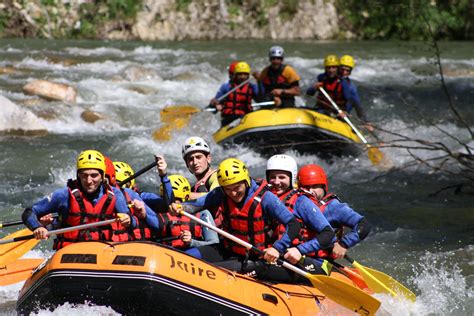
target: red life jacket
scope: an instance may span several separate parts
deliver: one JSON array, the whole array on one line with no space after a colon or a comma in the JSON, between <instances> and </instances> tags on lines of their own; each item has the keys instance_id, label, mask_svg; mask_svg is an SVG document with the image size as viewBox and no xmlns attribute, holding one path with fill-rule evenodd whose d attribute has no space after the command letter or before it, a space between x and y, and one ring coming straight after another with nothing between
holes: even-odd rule
<instances>
[{"instance_id":1,"label":"red life jacket","mask_svg":"<svg viewBox=\"0 0 474 316\"><path fill-rule=\"evenodd\" d=\"M186 230L190 231L193 239L202 239L202 227L198 224L189 218L185 216L175 216L168 213L158 213L158 219L162 228L159 238L175 237L179 237L182 231ZM170 242L164 242L164 244L170 245L173 247L181 249L188 248L181 239L177 239ZM199 217L199 215L196 216Z\"/></svg>"},{"instance_id":2,"label":"red life jacket","mask_svg":"<svg viewBox=\"0 0 474 316\"><path fill-rule=\"evenodd\" d=\"M312 239L316 236L316 232L313 231L307 228L305 224L300 218L296 217L297 221L301 224L300 230L297 236L291 243L292 246L296 246L307 241ZM301 196L301 192L297 190L291 190L284 194L279 197L280 199L285 205L292 214L294 213L294 206L297 199ZM279 224L276 229L276 240L280 239L286 231L285 225ZM307 256L314 256L314 254L312 253Z\"/></svg>"},{"instance_id":3,"label":"red life jacket","mask_svg":"<svg viewBox=\"0 0 474 316\"><path fill-rule=\"evenodd\" d=\"M210 187L210 185L209 180L212 175L212 174L216 172L217 171L210 168L209 168L205 175L201 179L196 182L192 188L192 192L208 192Z\"/></svg>"},{"instance_id":4,"label":"red life jacket","mask_svg":"<svg viewBox=\"0 0 474 316\"><path fill-rule=\"evenodd\" d=\"M346 99L345 99L343 94L341 80L338 78L330 78L326 77L322 82L322 86L334 102L343 110L345 110ZM332 111L334 111L333 107L330 105L330 101L326 99L326 97L319 92L317 99L317 106L329 109Z\"/></svg>"},{"instance_id":5,"label":"red life jacket","mask_svg":"<svg viewBox=\"0 0 474 316\"><path fill-rule=\"evenodd\" d=\"M131 232L118 223L113 223L116 225L112 225L113 229L113 233L112 240L115 241L122 242L134 240L151 240L153 236L151 231L148 227L145 220L138 218L135 214L135 209L132 205L132 200L128 192L122 189L121 189L131 213L135 220L137 224L137 228L136 228Z\"/></svg>"},{"instance_id":6,"label":"red life jacket","mask_svg":"<svg viewBox=\"0 0 474 316\"><path fill-rule=\"evenodd\" d=\"M69 211L66 220L62 222L63 228L107 220L115 217L115 208L116 198L111 187L107 184L102 184L106 191L95 206L89 200L85 199L83 193L79 188L79 184L77 180L69 180L67 185L69 190ZM111 225L97 227L69 232L58 235L54 242L53 249L58 250L74 242L104 240L111 240L112 232Z\"/></svg>"},{"instance_id":7,"label":"red life jacket","mask_svg":"<svg viewBox=\"0 0 474 316\"><path fill-rule=\"evenodd\" d=\"M252 111L252 107L251 104L253 95L254 97L254 92L251 86L248 83L243 86L239 88L232 93L228 95L223 104L222 115L244 115ZM237 85L236 83L231 84L231 88L235 88Z\"/></svg>"},{"instance_id":8,"label":"red life jacket","mask_svg":"<svg viewBox=\"0 0 474 316\"><path fill-rule=\"evenodd\" d=\"M276 70L270 67L267 67L267 68L262 79L262 82L264 86L266 93L268 93L275 89L287 89L291 87L288 83L287 80L282 74L286 66L286 65L282 64L280 68Z\"/></svg>"},{"instance_id":9,"label":"red life jacket","mask_svg":"<svg viewBox=\"0 0 474 316\"><path fill-rule=\"evenodd\" d=\"M236 237L245 241L253 245L259 249L264 250L267 244L266 241L266 229L261 204L261 200L268 189L266 184L264 181L249 200L245 204L241 209L229 198L225 197L222 203L222 207L224 211L224 230L230 233ZM224 246L231 251L236 254L244 256L247 254L246 248L240 245L226 239L224 242Z\"/></svg>"}]
</instances>

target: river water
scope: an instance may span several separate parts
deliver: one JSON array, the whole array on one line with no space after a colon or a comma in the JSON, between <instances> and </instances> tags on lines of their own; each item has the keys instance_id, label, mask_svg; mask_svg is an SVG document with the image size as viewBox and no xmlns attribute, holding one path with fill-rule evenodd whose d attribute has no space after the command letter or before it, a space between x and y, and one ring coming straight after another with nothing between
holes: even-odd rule
<instances>
[{"instance_id":1,"label":"river water","mask_svg":"<svg viewBox=\"0 0 474 316\"><path fill-rule=\"evenodd\" d=\"M214 165L228 156L237 156L248 164L253 177L264 176L265 158L244 147L232 148L225 151L212 141L212 134L220 125L218 116L207 113L197 113L190 121L188 126L173 133L171 141L162 143L152 140L151 133L160 126L160 109L172 105L187 104L202 108L206 106L219 87L227 78L226 67L233 60L247 60L254 69L262 69L267 63L267 50L273 43L266 41L235 41L167 43L72 41L2 40L0 44L0 67L15 67L20 72L0 75L0 93L18 104L34 97L23 95L22 86L34 79L43 79L70 84L78 90L77 104L44 101L24 107L36 114L48 130L49 136L36 138L0 136L0 221L18 220L23 208L65 184L75 173L75 156L84 149L96 148L116 160L128 161L135 171L150 163L155 153L163 153L168 161L170 173L180 173L190 178L181 158L180 145L190 135L200 135L209 141L213 152ZM358 157L344 157L325 161L316 156L292 153L299 164L318 163L325 167L330 177L330 188L373 223L373 231L366 241L349 252L363 264L385 272L410 287L419 296L415 305L402 303L380 295L384 309L391 314L408 315L474 315L474 233L474 197L463 190L456 195L454 189L440 190L463 181L459 176L450 176L421 166L405 167L411 156L403 149L388 148L383 152L398 170L387 173L373 166L364 154ZM442 142L452 149L459 148L459 144L429 122L467 143L470 137L465 129L452 118L433 61L433 49L425 43L387 42L279 42L286 50L286 62L294 67L302 78L301 84L305 90L316 75L323 71L322 60L327 53L351 54L357 57L357 65L352 76L357 85L369 118L381 127L410 137ZM442 61L446 71L446 83L456 105L470 127L474 129L474 59L472 42L440 43ZM65 304L53 312L45 310L39 314L114 314L110 308L84 305L76 306ZM14 307L20 284L0 288L0 314L14 314ZM143 190L152 191L157 190L158 178L153 171L136 180ZM104 113L105 119L92 124L83 121L79 115L86 109ZM44 242L26 257L48 257L51 253L51 243ZM437 153L415 150L416 154L426 160ZM384 141L393 140L394 136L379 134ZM0 233L2 237L15 229L2 229ZM299 99L298 104L304 104L305 100ZM453 172L457 166L448 166Z\"/></svg>"}]
</instances>

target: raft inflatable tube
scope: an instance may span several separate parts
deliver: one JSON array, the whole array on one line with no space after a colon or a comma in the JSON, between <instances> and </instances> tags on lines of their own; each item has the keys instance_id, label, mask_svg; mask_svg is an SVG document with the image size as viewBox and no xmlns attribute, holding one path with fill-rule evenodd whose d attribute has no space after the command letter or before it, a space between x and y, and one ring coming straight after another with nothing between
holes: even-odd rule
<instances>
[{"instance_id":1,"label":"raft inflatable tube","mask_svg":"<svg viewBox=\"0 0 474 316\"><path fill-rule=\"evenodd\" d=\"M312 110L300 108L285 108L283 109L263 109L249 113L242 118L234 121L228 125L223 127L213 134L215 142L224 146L228 146L232 144L243 144L263 154L270 154L280 153L293 148L301 153L314 153L326 156L358 155L361 151L360 140L348 124Z\"/></svg>"},{"instance_id":2,"label":"raft inflatable tube","mask_svg":"<svg viewBox=\"0 0 474 316\"><path fill-rule=\"evenodd\" d=\"M58 251L49 259L35 269L32 275L25 283L20 292L16 308L20 315L33 313L40 309L52 309L67 302L71 304L83 304L87 301L91 304L102 306L109 306L119 313L129 315L313 315L324 313L354 314L354 313L328 299L314 287L300 285L264 283L210 264L173 249L149 242L110 243L102 242L84 242L70 245ZM353 284L343 276L332 273L348 283Z\"/></svg>"}]
</instances>

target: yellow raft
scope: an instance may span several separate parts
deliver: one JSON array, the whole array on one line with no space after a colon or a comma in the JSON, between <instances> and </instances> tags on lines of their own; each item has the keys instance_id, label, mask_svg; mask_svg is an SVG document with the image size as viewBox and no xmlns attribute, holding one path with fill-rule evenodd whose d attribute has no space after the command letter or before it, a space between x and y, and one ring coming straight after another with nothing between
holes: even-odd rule
<instances>
[{"instance_id":1,"label":"yellow raft","mask_svg":"<svg viewBox=\"0 0 474 316\"><path fill-rule=\"evenodd\" d=\"M346 315L354 313L328 299L319 291L313 287L298 285L264 283L210 264L173 249L149 242L109 243L103 242L75 243L60 250L36 269L21 289L17 305L18 314L28 314L39 309L53 308L68 302L72 304L82 304L86 301L96 305L109 306L119 313L138 315L291 315L341 314ZM352 285L352 281L334 272L330 277L336 277Z\"/></svg>"},{"instance_id":2,"label":"yellow raft","mask_svg":"<svg viewBox=\"0 0 474 316\"><path fill-rule=\"evenodd\" d=\"M297 108L285 108L283 109L264 109L252 112L220 129L213 135L216 143L226 146L232 144L243 144L250 147L263 154L269 154L280 153L290 149L296 150L302 153L315 153L325 156L357 155L361 152L360 140L348 125L341 121L309 109Z\"/></svg>"}]
</instances>

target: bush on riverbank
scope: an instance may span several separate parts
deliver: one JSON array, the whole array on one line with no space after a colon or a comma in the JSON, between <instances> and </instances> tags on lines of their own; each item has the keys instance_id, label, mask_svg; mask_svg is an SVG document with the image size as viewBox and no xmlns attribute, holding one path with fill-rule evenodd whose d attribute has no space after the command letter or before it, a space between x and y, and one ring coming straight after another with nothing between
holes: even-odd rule
<instances>
[{"instance_id":1,"label":"bush on riverbank","mask_svg":"<svg viewBox=\"0 0 474 316\"><path fill-rule=\"evenodd\" d=\"M457 40L472 39L474 35L472 22L474 18L474 2L467 0L451 0L447 1L435 0L413 0L383 1L371 0L367 1L353 0L337 0L337 8L342 17L343 24L347 27L360 39L390 39L413 40L424 40L429 38L426 32L426 24L423 17L428 20L432 26L436 39L450 39Z\"/></svg>"}]
</instances>

